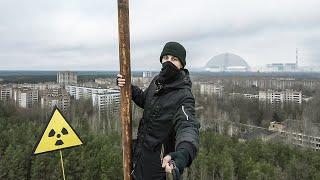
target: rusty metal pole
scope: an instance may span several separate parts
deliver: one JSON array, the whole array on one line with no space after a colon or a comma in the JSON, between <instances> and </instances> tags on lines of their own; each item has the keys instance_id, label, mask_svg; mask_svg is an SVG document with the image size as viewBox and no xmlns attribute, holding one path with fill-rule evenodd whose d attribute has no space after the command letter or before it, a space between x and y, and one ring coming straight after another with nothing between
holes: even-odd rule
<instances>
[{"instance_id":1,"label":"rusty metal pole","mask_svg":"<svg viewBox=\"0 0 320 180\"><path fill-rule=\"evenodd\" d=\"M125 80L125 86L121 88L121 109L120 114L122 129L122 140L123 158L123 162L124 180L131 180L131 167L132 159L131 161L132 153L131 155L132 137L131 121L132 117L131 94L131 78L130 55L130 42L129 19L129 0L118 0L118 19L119 41L119 52L120 70L120 74L124 76Z\"/></svg>"}]
</instances>

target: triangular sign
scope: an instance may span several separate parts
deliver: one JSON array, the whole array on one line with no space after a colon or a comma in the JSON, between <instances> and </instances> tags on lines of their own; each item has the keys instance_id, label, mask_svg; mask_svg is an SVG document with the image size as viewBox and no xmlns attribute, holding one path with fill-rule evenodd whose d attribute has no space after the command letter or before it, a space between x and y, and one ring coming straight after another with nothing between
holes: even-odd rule
<instances>
[{"instance_id":1,"label":"triangular sign","mask_svg":"<svg viewBox=\"0 0 320 180\"><path fill-rule=\"evenodd\" d=\"M34 155L47 152L71 147L76 146L84 144L71 126L66 120L63 116L62 114L57 107L55 107L49 122L41 138L35 146Z\"/></svg>"}]
</instances>

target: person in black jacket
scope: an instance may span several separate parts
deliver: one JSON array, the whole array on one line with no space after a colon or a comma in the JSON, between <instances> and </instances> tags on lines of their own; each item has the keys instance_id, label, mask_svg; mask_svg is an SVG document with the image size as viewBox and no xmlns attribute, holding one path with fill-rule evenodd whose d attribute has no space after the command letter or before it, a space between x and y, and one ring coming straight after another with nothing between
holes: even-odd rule
<instances>
[{"instance_id":1,"label":"person in black jacket","mask_svg":"<svg viewBox=\"0 0 320 180\"><path fill-rule=\"evenodd\" d=\"M166 178L166 173L172 173L176 179L180 179L182 173L185 167L189 167L197 154L199 143L199 123L195 117L195 101L191 90L192 84L190 79L188 70L184 68L186 64L186 50L182 45L176 42L166 43L160 56L160 61L163 65L159 75L155 76L146 90L142 91L139 87L132 85L132 100L140 107L144 109L142 118L139 124L137 138L133 146L133 169L132 174L134 179L139 180L160 180ZM117 79L117 83L120 88L124 86L125 80L123 76L118 74Z\"/></svg>"}]
</instances>

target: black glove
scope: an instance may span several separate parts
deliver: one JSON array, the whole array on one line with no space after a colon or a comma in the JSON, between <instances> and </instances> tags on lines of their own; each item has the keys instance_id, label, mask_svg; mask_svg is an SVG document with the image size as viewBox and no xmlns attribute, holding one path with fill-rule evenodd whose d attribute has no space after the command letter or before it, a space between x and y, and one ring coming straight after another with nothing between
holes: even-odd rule
<instances>
[{"instance_id":1,"label":"black glove","mask_svg":"<svg viewBox=\"0 0 320 180\"><path fill-rule=\"evenodd\" d=\"M182 149L178 150L179 151L169 153L169 154L174 162L176 167L177 167L180 172L180 174L182 174L184 169L188 164L190 158L189 155L188 151L185 149Z\"/></svg>"},{"instance_id":2,"label":"black glove","mask_svg":"<svg viewBox=\"0 0 320 180\"><path fill-rule=\"evenodd\" d=\"M119 80L118 82L119 77L117 77L116 80L116 85L119 86Z\"/></svg>"},{"instance_id":3,"label":"black glove","mask_svg":"<svg viewBox=\"0 0 320 180\"><path fill-rule=\"evenodd\" d=\"M173 169L171 174L168 174L167 172L166 179L169 180L180 180L180 174L181 176L179 168L177 167L174 161L175 160L170 160L169 163L169 165L173 165L173 168L175 169ZM171 176L171 178L169 177L167 176Z\"/></svg>"}]
</instances>

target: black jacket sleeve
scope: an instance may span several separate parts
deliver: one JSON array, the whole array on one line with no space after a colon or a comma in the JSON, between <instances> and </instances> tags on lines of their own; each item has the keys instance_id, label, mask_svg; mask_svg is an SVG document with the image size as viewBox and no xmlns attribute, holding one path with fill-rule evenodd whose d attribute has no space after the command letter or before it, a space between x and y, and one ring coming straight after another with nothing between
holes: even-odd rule
<instances>
[{"instance_id":1,"label":"black jacket sleeve","mask_svg":"<svg viewBox=\"0 0 320 180\"><path fill-rule=\"evenodd\" d=\"M176 141L175 148L176 152L182 151L187 151L190 157L186 157L184 158L188 160L187 165L189 167L191 163L195 157L197 153L199 146L199 131L200 125L198 121L196 120L195 115L195 103L194 98L191 92L191 91L187 93L187 94L180 105L178 111L176 112L175 119L175 126L174 126L176 134Z\"/></svg>"},{"instance_id":2,"label":"black jacket sleeve","mask_svg":"<svg viewBox=\"0 0 320 180\"><path fill-rule=\"evenodd\" d=\"M144 108L145 101L146 95L148 89L147 89L144 91L141 90L138 86L132 85L131 84L132 94L132 100L135 101L133 102L139 106L139 107Z\"/></svg>"}]
</instances>

